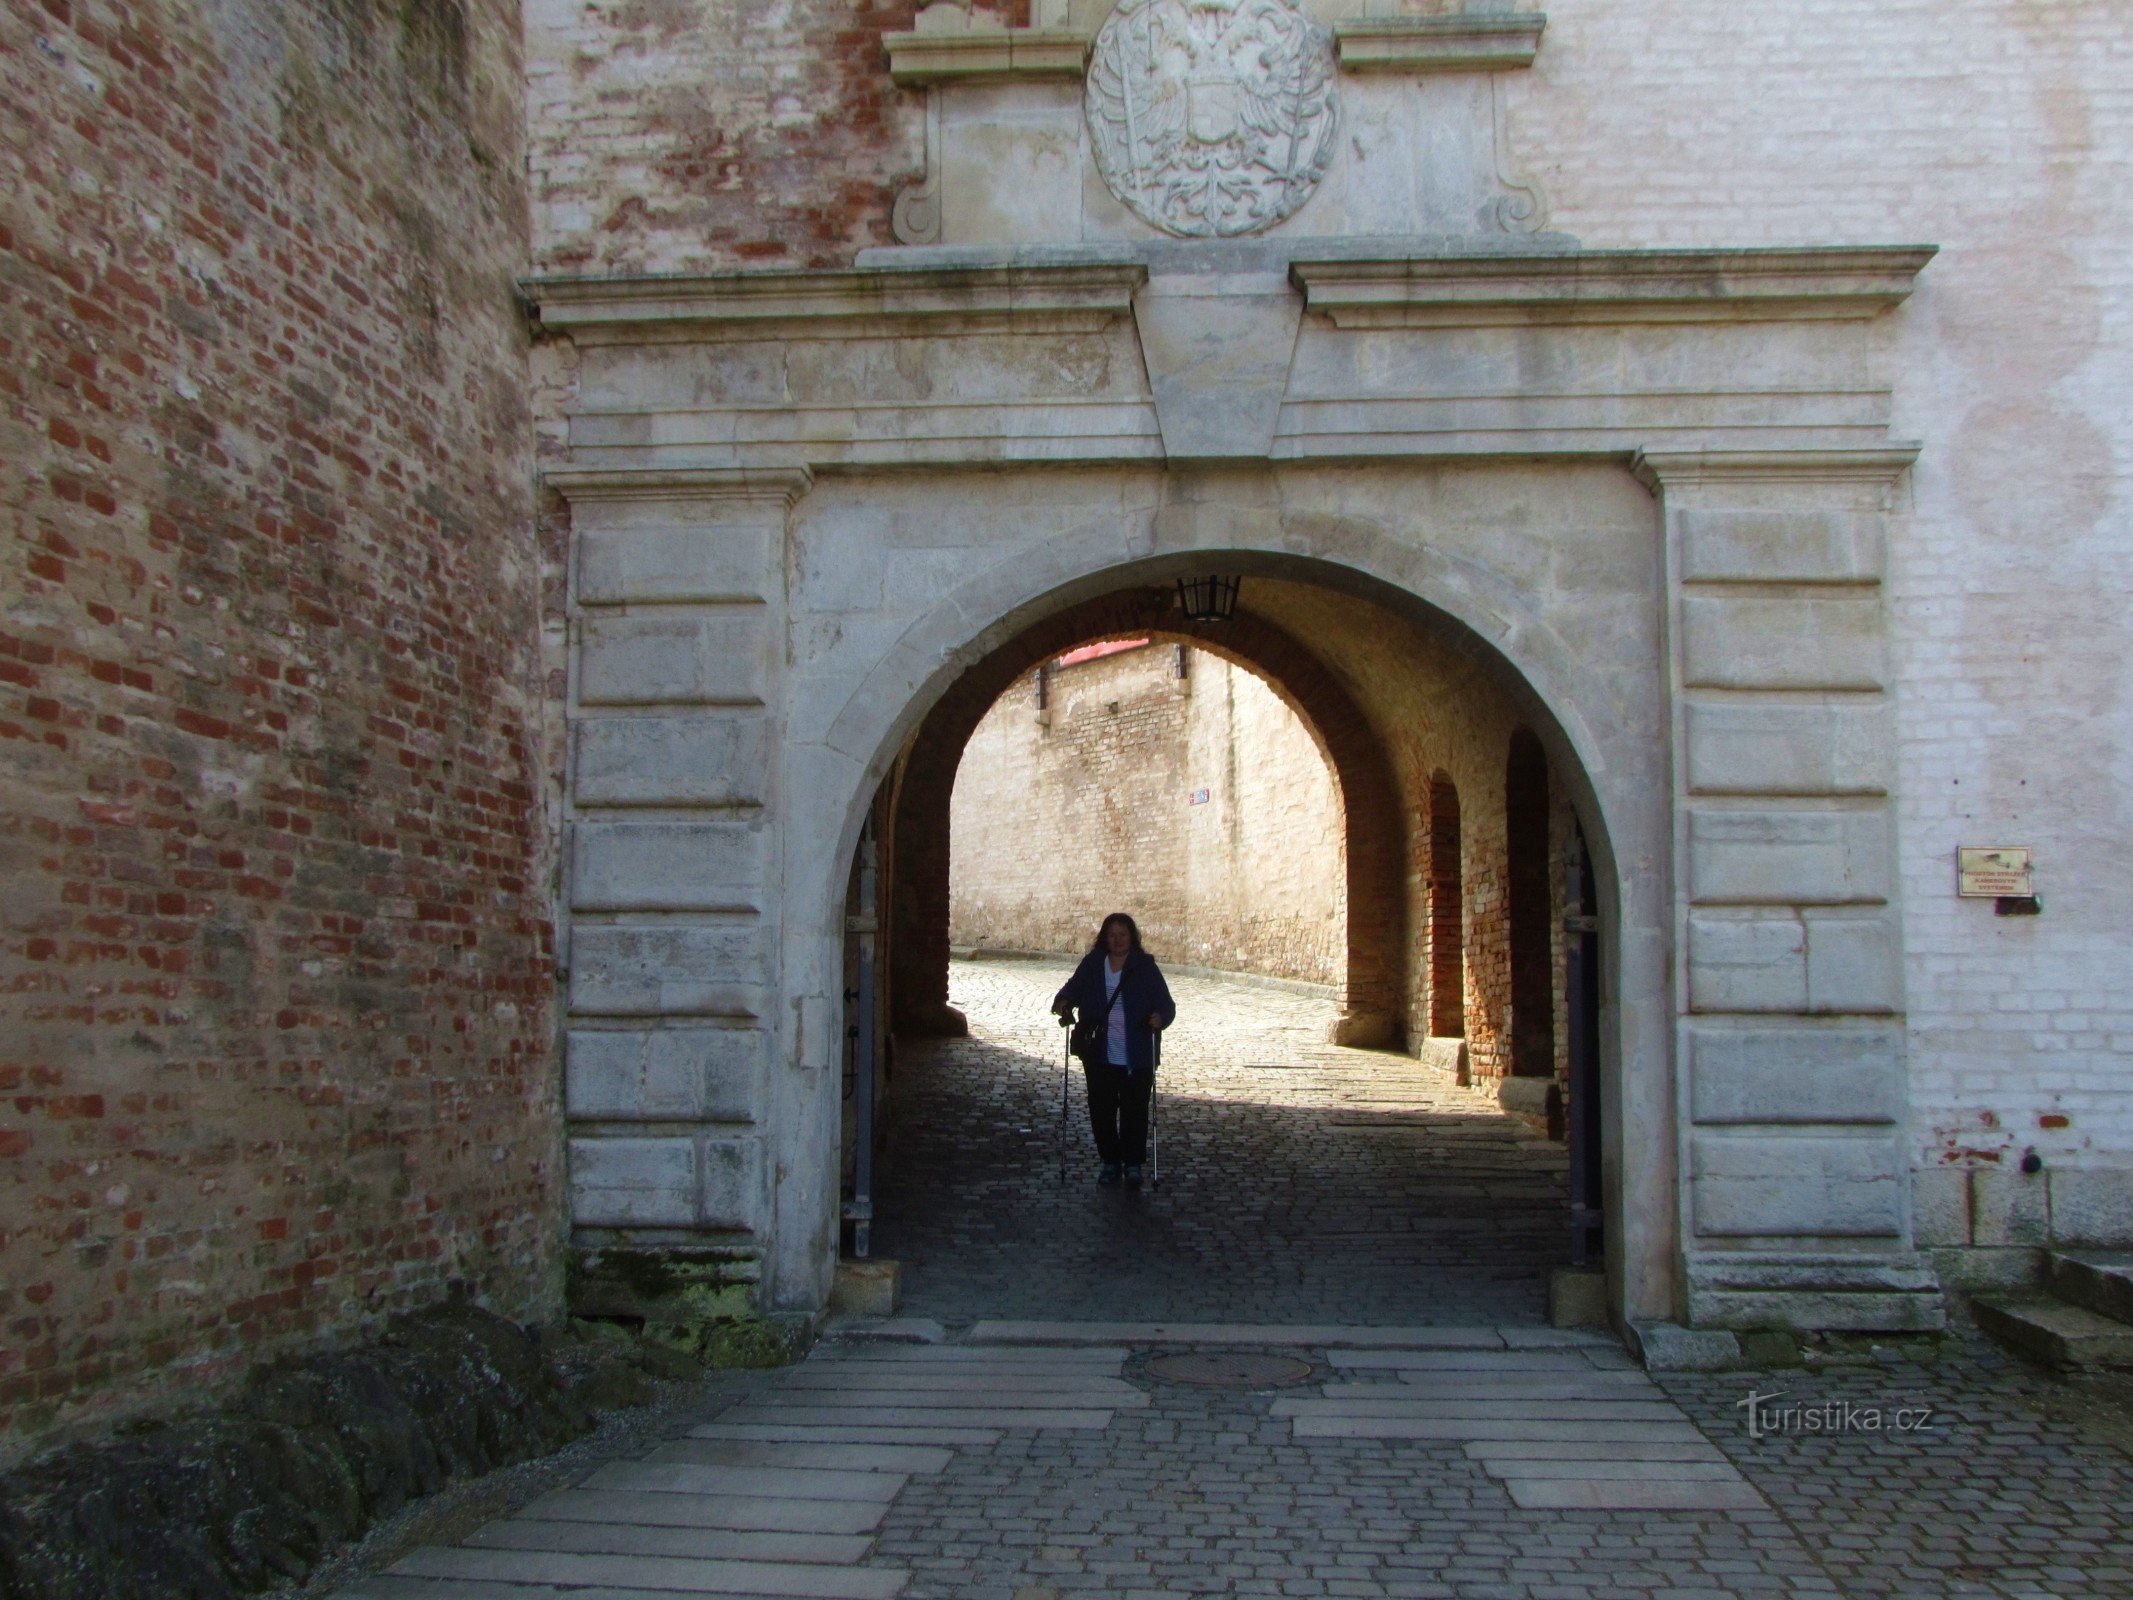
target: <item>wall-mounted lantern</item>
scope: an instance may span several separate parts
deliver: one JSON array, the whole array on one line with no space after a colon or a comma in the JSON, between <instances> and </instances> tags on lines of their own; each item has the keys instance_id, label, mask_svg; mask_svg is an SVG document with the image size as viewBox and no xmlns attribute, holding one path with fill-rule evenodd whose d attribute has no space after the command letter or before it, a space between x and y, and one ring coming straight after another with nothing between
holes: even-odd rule
<instances>
[{"instance_id":1,"label":"wall-mounted lantern","mask_svg":"<svg viewBox=\"0 0 2133 1600\"><path fill-rule=\"evenodd\" d=\"M1234 576L1209 575L1177 579L1178 601L1187 619L1197 623L1226 622L1234 618L1241 579Z\"/></svg>"}]
</instances>

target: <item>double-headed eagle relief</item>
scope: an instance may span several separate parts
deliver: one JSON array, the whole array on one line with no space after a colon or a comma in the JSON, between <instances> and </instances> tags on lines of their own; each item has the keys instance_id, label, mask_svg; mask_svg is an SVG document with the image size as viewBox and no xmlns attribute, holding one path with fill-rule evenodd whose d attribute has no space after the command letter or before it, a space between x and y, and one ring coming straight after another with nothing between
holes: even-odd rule
<instances>
[{"instance_id":1,"label":"double-headed eagle relief","mask_svg":"<svg viewBox=\"0 0 2133 1600\"><path fill-rule=\"evenodd\" d=\"M1173 235L1201 237L1245 235L1264 231L1292 214L1311 194L1331 157L1338 119L1331 37L1287 0L1121 0L1095 39L1086 82L1086 113L1098 168L1112 192L1141 219Z\"/></svg>"}]
</instances>

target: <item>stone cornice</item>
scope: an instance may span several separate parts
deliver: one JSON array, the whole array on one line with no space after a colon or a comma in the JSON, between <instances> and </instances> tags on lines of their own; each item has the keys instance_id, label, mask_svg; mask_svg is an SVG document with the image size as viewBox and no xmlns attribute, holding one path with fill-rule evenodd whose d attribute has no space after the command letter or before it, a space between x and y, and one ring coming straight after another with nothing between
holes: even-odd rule
<instances>
[{"instance_id":1,"label":"stone cornice","mask_svg":"<svg viewBox=\"0 0 2133 1600\"><path fill-rule=\"evenodd\" d=\"M1356 16L1339 18L1332 23L1336 60L1342 69L1355 72L1420 74L1451 71L1502 70L1531 66L1547 21L1542 12L1482 12L1427 16ZM1072 78L1083 76L1093 35L1069 27L1002 27L982 18L943 16L942 20L882 37L892 80L902 86ZM927 11L949 13L954 7L936 5Z\"/></svg>"},{"instance_id":2,"label":"stone cornice","mask_svg":"<svg viewBox=\"0 0 2133 1600\"><path fill-rule=\"evenodd\" d=\"M706 468L544 468L541 473L542 485L556 490L572 503L639 500L774 500L788 507L808 492L813 482L814 472L804 464L785 467L762 466Z\"/></svg>"},{"instance_id":3,"label":"stone cornice","mask_svg":"<svg viewBox=\"0 0 2133 1600\"><path fill-rule=\"evenodd\" d=\"M1290 277L1305 293L1307 307L1342 328L1409 328L1568 323L1623 323L1871 319L1903 301L1937 246L1585 251L1516 256L1467 256L1369 260L1297 260Z\"/></svg>"},{"instance_id":4,"label":"stone cornice","mask_svg":"<svg viewBox=\"0 0 2133 1600\"><path fill-rule=\"evenodd\" d=\"M1342 19L1332 26L1339 66L1348 71L1417 73L1515 69L1532 65L1547 21L1544 13L1521 13L1379 16Z\"/></svg>"},{"instance_id":5,"label":"stone cornice","mask_svg":"<svg viewBox=\"0 0 2133 1600\"><path fill-rule=\"evenodd\" d=\"M1737 451L1641 450L1632 462L1632 471L1650 490L1716 482L1812 482L1884 485L1892 482L1914 464L1923 447L1916 444L1894 444L1880 448L1861 448Z\"/></svg>"},{"instance_id":6,"label":"stone cornice","mask_svg":"<svg viewBox=\"0 0 2133 1600\"><path fill-rule=\"evenodd\" d=\"M1082 76L1091 37L1072 29L973 27L965 31L915 31L884 35L892 80L901 86L920 86L938 83L1073 78Z\"/></svg>"},{"instance_id":7,"label":"stone cornice","mask_svg":"<svg viewBox=\"0 0 2133 1600\"><path fill-rule=\"evenodd\" d=\"M859 331L853 324L927 331L974 332L1032 325L1058 330L1094 329L1130 313L1132 294L1148 277L1140 263L1077 263L883 271L848 270L751 272L682 277L536 278L521 285L543 327L564 331L586 343L647 342L694 338L715 327L728 336L754 328L770 331L799 325L839 324L840 335Z\"/></svg>"}]
</instances>

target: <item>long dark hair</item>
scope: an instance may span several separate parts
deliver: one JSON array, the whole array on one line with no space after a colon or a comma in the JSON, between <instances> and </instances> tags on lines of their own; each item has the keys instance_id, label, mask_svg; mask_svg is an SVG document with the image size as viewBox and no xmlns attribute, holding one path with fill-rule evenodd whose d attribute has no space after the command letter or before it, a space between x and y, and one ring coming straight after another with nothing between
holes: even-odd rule
<instances>
[{"instance_id":1,"label":"long dark hair","mask_svg":"<svg viewBox=\"0 0 2133 1600\"><path fill-rule=\"evenodd\" d=\"M1104 918L1090 947L1092 953L1106 952L1108 931L1113 924L1122 923L1129 933L1130 955L1139 955L1144 953L1141 936L1134 918L1125 912L1112 912Z\"/></svg>"}]
</instances>

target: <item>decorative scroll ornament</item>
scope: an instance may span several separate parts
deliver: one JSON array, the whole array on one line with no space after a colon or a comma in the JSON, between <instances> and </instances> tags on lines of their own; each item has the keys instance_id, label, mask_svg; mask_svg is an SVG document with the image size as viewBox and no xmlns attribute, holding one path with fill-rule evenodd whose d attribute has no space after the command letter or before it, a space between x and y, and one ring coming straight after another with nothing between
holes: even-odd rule
<instances>
[{"instance_id":1,"label":"decorative scroll ornament","mask_svg":"<svg viewBox=\"0 0 2133 1600\"><path fill-rule=\"evenodd\" d=\"M1085 103L1096 163L1111 192L1144 221L1171 234L1200 237L1261 233L1294 213L1313 192L1332 155L1338 120L1332 38L1287 0L1122 0L1097 34L1087 73Z\"/></svg>"}]
</instances>

